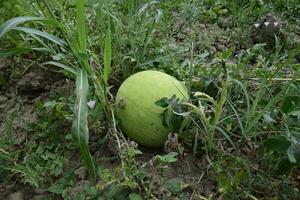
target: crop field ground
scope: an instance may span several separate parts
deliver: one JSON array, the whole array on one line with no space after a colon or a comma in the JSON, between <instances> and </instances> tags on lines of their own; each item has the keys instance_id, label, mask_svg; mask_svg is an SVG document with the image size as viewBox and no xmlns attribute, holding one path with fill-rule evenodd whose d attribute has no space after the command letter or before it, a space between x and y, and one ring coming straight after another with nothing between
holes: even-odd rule
<instances>
[{"instance_id":1,"label":"crop field ground","mask_svg":"<svg viewBox=\"0 0 300 200\"><path fill-rule=\"evenodd\" d=\"M0 199L7 200L86 200L216 200L300 200L300 2L295 0L89 0L0 0ZM191 98L185 102L172 98L159 101L169 115L163 115L162 122L174 124L174 131L169 135L164 148L144 147L131 140L120 129L120 120L115 114L116 103L115 99L118 89L124 80L133 74L145 70L155 70L164 72L184 82Z\"/></svg>"}]
</instances>

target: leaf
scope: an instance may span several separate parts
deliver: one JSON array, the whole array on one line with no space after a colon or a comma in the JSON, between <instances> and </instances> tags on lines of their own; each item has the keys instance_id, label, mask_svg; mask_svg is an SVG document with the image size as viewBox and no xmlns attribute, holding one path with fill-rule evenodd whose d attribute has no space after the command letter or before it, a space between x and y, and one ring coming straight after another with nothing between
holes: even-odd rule
<instances>
[{"instance_id":1,"label":"leaf","mask_svg":"<svg viewBox=\"0 0 300 200\"><path fill-rule=\"evenodd\" d=\"M160 160L159 161L163 162L164 163L169 163L176 162L177 160L176 156L179 154L176 152L171 152L169 153L168 154L163 156L157 155L156 158Z\"/></svg>"},{"instance_id":2,"label":"leaf","mask_svg":"<svg viewBox=\"0 0 300 200\"><path fill-rule=\"evenodd\" d=\"M52 51L46 48L32 48L20 47L16 47L18 48L13 48L1 51L0 52L0 58L3 57L15 56L20 54L27 53L32 51L45 52L49 53Z\"/></svg>"},{"instance_id":3,"label":"leaf","mask_svg":"<svg viewBox=\"0 0 300 200\"><path fill-rule=\"evenodd\" d=\"M88 148L89 133L88 128L87 118L88 110L87 106L88 94L89 85L88 84L88 78L87 74L85 70L79 69L77 74L76 81L76 100L74 112L74 118L72 128L72 135L73 141L75 145L80 151L83 159L88 169L89 169L90 175L95 181L96 178L96 173L97 175L95 164L91 155Z\"/></svg>"},{"instance_id":4,"label":"leaf","mask_svg":"<svg viewBox=\"0 0 300 200\"><path fill-rule=\"evenodd\" d=\"M103 78L105 83L107 83L107 82L109 75L109 74L111 70L111 53L112 55L111 48L111 34L110 27L109 27L106 32L105 42L104 55L104 67Z\"/></svg>"},{"instance_id":5,"label":"leaf","mask_svg":"<svg viewBox=\"0 0 300 200\"><path fill-rule=\"evenodd\" d=\"M223 52L219 53L219 57L224 60L226 60L230 59L231 55L232 57L233 52L233 48L230 48L228 49Z\"/></svg>"},{"instance_id":6,"label":"leaf","mask_svg":"<svg viewBox=\"0 0 300 200\"><path fill-rule=\"evenodd\" d=\"M266 90L262 89L260 89L265 87L261 87L258 92L253 105L252 106L251 113L250 117L251 119L247 124L246 132L249 132L258 122L263 115L265 113L270 109L273 107L274 107L281 97L283 93L287 88L285 86L278 94L268 101L267 105L265 105L257 114L256 107L257 109L257 105L260 99L263 98L263 94L262 92Z\"/></svg>"},{"instance_id":7,"label":"leaf","mask_svg":"<svg viewBox=\"0 0 300 200\"><path fill-rule=\"evenodd\" d=\"M9 31L14 28L18 25L25 22L32 21L40 21L45 20L44 18L36 17L15 17L17 18L13 18L7 21L3 24L0 27L0 39Z\"/></svg>"},{"instance_id":8,"label":"leaf","mask_svg":"<svg viewBox=\"0 0 300 200\"><path fill-rule=\"evenodd\" d=\"M289 96L285 97L282 107L282 111L286 114L288 114L295 110L300 104L300 97L298 96Z\"/></svg>"},{"instance_id":9,"label":"leaf","mask_svg":"<svg viewBox=\"0 0 300 200\"><path fill-rule=\"evenodd\" d=\"M87 46L86 42L87 38L86 27L86 20L84 12L84 0L76 0L76 5L77 11L76 16L77 24L76 22L77 28L77 35L78 39L79 51L81 54L85 54L86 52Z\"/></svg>"},{"instance_id":10,"label":"leaf","mask_svg":"<svg viewBox=\"0 0 300 200\"><path fill-rule=\"evenodd\" d=\"M272 118L270 113L269 112L264 114L263 113L264 120L268 123L272 123L276 121Z\"/></svg>"},{"instance_id":11,"label":"leaf","mask_svg":"<svg viewBox=\"0 0 300 200\"><path fill-rule=\"evenodd\" d=\"M42 63L41 65L53 65L59 67L68 71L76 75L78 73L75 71L76 70L72 68L65 65L64 64L53 61L49 61L49 62Z\"/></svg>"},{"instance_id":12,"label":"leaf","mask_svg":"<svg viewBox=\"0 0 300 200\"><path fill-rule=\"evenodd\" d=\"M66 42L62 39L49 33L34 29L25 27L16 27L12 29L15 30L16 30L24 32L30 34L36 35L47 39L48 40L61 46L65 46L66 44Z\"/></svg>"},{"instance_id":13,"label":"leaf","mask_svg":"<svg viewBox=\"0 0 300 200\"><path fill-rule=\"evenodd\" d=\"M297 111L293 111L289 114L297 117L300 117L300 110L295 110Z\"/></svg>"},{"instance_id":14,"label":"leaf","mask_svg":"<svg viewBox=\"0 0 300 200\"><path fill-rule=\"evenodd\" d=\"M280 153L287 151L287 149L291 146L291 142L287 140L288 139L284 136L276 136L269 138L264 142L264 146L270 151L272 151Z\"/></svg>"},{"instance_id":15,"label":"leaf","mask_svg":"<svg viewBox=\"0 0 300 200\"><path fill-rule=\"evenodd\" d=\"M84 70L80 69L79 69L77 74L76 81L76 101L74 114L75 118L73 124L72 129L74 141L75 141L77 145L86 144L87 146L88 142L88 134L87 115L88 111L87 107L88 87L89 89L88 82L87 74Z\"/></svg>"},{"instance_id":16,"label":"leaf","mask_svg":"<svg viewBox=\"0 0 300 200\"><path fill-rule=\"evenodd\" d=\"M289 159L286 157L285 157L281 159L278 163L275 170L275 174L278 175L282 175L286 174L292 169L293 165L290 161L289 163Z\"/></svg>"},{"instance_id":17,"label":"leaf","mask_svg":"<svg viewBox=\"0 0 300 200\"><path fill-rule=\"evenodd\" d=\"M297 160L296 160L294 152L294 148L292 145L288 148L287 153L288 158L291 163L296 163Z\"/></svg>"},{"instance_id":18,"label":"leaf","mask_svg":"<svg viewBox=\"0 0 300 200\"><path fill-rule=\"evenodd\" d=\"M135 193L130 193L129 196L129 200L142 200L141 196L139 194Z\"/></svg>"},{"instance_id":19,"label":"leaf","mask_svg":"<svg viewBox=\"0 0 300 200\"><path fill-rule=\"evenodd\" d=\"M156 101L155 104L155 105L165 108L169 106L168 98L167 97L163 97L165 98L162 98Z\"/></svg>"},{"instance_id":20,"label":"leaf","mask_svg":"<svg viewBox=\"0 0 300 200\"><path fill-rule=\"evenodd\" d=\"M157 9L156 12L157 10L157 14L155 16L155 22L158 24L161 19L163 14L161 9Z\"/></svg>"},{"instance_id":21,"label":"leaf","mask_svg":"<svg viewBox=\"0 0 300 200\"><path fill-rule=\"evenodd\" d=\"M172 194L176 194L182 192L186 187L187 189L188 185L182 182L180 179L174 178L175 179L168 180L165 185L165 186Z\"/></svg>"}]
</instances>

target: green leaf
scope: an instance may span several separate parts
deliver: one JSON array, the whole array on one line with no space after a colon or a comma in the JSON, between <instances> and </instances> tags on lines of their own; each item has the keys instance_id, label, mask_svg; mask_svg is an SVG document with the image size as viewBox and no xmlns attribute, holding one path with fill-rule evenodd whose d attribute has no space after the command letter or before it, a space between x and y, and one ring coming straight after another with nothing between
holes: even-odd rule
<instances>
[{"instance_id":1,"label":"green leaf","mask_svg":"<svg viewBox=\"0 0 300 200\"><path fill-rule=\"evenodd\" d=\"M163 97L165 98L162 98L156 101L155 104L155 105L165 108L169 106L169 102L167 97Z\"/></svg>"},{"instance_id":2,"label":"green leaf","mask_svg":"<svg viewBox=\"0 0 300 200\"><path fill-rule=\"evenodd\" d=\"M88 111L87 106L88 88L89 89L87 73L83 70L79 69L77 74L76 81L76 101L74 114L75 116L72 129L74 141L80 146L82 144L88 144L88 134L87 115Z\"/></svg>"},{"instance_id":3,"label":"green leaf","mask_svg":"<svg viewBox=\"0 0 300 200\"><path fill-rule=\"evenodd\" d=\"M266 122L267 123L272 123L276 121L272 118L272 117L270 113L269 112L264 114L263 115L264 119Z\"/></svg>"},{"instance_id":4,"label":"green leaf","mask_svg":"<svg viewBox=\"0 0 300 200\"><path fill-rule=\"evenodd\" d=\"M105 83L107 83L110 71L111 71L111 53L112 55L111 46L111 35L110 26L107 30L105 40L104 57L104 65L103 78Z\"/></svg>"},{"instance_id":5,"label":"green leaf","mask_svg":"<svg viewBox=\"0 0 300 200\"><path fill-rule=\"evenodd\" d=\"M75 71L76 70L72 68L65 65L64 64L53 61L49 61L49 62L42 63L41 65L53 65L59 67L72 73L76 75L78 73Z\"/></svg>"},{"instance_id":6,"label":"green leaf","mask_svg":"<svg viewBox=\"0 0 300 200\"><path fill-rule=\"evenodd\" d=\"M84 10L84 5L85 1L83 0L77 0L76 2L77 14L76 12L77 28L77 33L79 48L79 52L83 54L87 53L86 52L87 46L87 41L86 43L87 38L86 25L86 20Z\"/></svg>"},{"instance_id":7,"label":"green leaf","mask_svg":"<svg viewBox=\"0 0 300 200\"><path fill-rule=\"evenodd\" d=\"M62 39L49 33L38 30L25 27L16 27L11 29L21 31L26 33L35 35L48 39L48 40L61 46L65 46L66 44L66 42Z\"/></svg>"},{"instance_id":8,"label":"green leaf","mask_svg":"<svg viewBox=\"0 0 300 200\"><path fill-rule=\"evenodd\" d=\"M174 179L168 180L165 185L165 186L172 194L176 194L181 192L186 188L189 186L182 181L182 180L175 178Z\"/></svg>"},{"instance_id":9,"label":"green leaf","mask_svg":"<svg viewBox=\"0 0 300 200\"><path fill-rule=\"evenodd\" d=\"M156 157L160 162L165 163L169 163L176 162L177 160L176 156L179 154L176 152L171 152L169 153L168 154L163 156L157 155Z\"/></svg>"},{"instance_id":10,"label":"green leaf","mask_svg":"<svg viewBox=\"0 0 300 200\"><path fill-rule=\"evenodd\" d=\"M3 24L0 27L0 39L9 31L14 28L18 25L25 22L32 21L40 21L45 20L44 18L36 17L15 17L17 18L13 18L7 21Z\"/></svg>"},{"instance_id":11,"label":"green leaf","mask_svg":"<svg viewBox=\"0 0 300 200\"><path fill-rule=\"evenodd\" d=\"M288 114L295 110L300 104L300 97L298 96L289 96L285 97L282 107L282 111L286 114Z\"/></svg>"},{"instance_id":12,"label":"green leaf","mask_svg":"<svg viewBox=\"0 0 300 200\"><path fill-rule=\"evenodd\" d=\"M296 160L294 152L294 147L292 146L290 146L287 151L287 155L290 162L292 163L296 163L297 160Z\"/></svg>"},{"instance_id":13,"label":"green leaf","mask_svg":"<svg viewBox=\"0 0 300 200\"><path fill-rule=\"evenodd\" d=\"M272 151L280 153L287 151L287 149L291 146L291 142L284 136L276 136L269 138L264 142L264 146L270 151Z\"/></svg>"},{"instance_id":14,"label":"green leaf","mask_svg":"<svg viewBox=\"0 0 300 200\"><path fill-rule=\"evenodd\" d=\"M219 55L218 55L221 59L226 60L230 59L231 55L232 57L233 52L233 48L230 48L228 49L223 52L219 53Z\"/></svg>"},{"instance_id":15,"label":"green leaf","mask_svg":"<svg viewBox=\"0 0 300 200\"><path fill-rule=\"evenodd\" d=\"M275 169L275 174L278 175L282 175L286 174L292 169L293 165L289 160L287 157L285 157L281 159L278 163Z\"/></svg>"},{"instance_id":16,"label":"green leaf","mask_svg":"<svg viewBox=\"0 0 300 200\"><path fill-rule=\"evenodd\" d=\"M97 173L95 164L91 155L88 148L89 133L87 120L88 110L87 105L89 85L88 84L88 76L85 70L79 69L77 74L76 81L76 100L74 112L74 118L72 128L72 137L75 145L80 151L83 159L90 173L90 175L95 181Z\"/></svg>"},{"instance_id":17,"label":"green leaf","mask_svg":"<svg viewBox=\"0 0 300 200\"><path fill-rule=\"evenodd\" d=\"M15 56L21 54L31 52L31 51L44 52L50 53L52 51L46 48L29 48L23 47L19 47L17 48L13 48L5 50L0 51L0 58L3 57Z\"/></svg>"},{"instance_id":18,"label":"green leaf","mask_svg":"<svg viewBox=\"0 0 300 200\"><path fill-rule=\"evenodd\" d=\"M129 200L142 200L141 196L139 194L135 193L130 193L129 196Z\"/></svg>"}]
</instances>

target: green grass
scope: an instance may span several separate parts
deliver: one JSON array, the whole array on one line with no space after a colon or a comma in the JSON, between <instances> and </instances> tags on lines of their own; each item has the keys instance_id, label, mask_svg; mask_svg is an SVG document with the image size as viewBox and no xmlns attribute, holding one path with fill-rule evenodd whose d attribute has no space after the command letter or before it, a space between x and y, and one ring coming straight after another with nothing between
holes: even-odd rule
<instances>
[{"instance_id":1,"label":"green grass","mask_svg":"<svg viewBox=\"0 0 300 200\"><path fill-rule=\"evenodd\" d=\"M0 96L9 96L1 109L5 110L0 126L0 174L0 187L5 186L6 196L21 187L34 191L40 190L49 192L48 199L269 199L299 199L300 135L299 123L300 119L300 65L299 6L297 1L221 0L189 1L179 0L162 1L140 0L105 1L94 0L58 1L54 0L36 1L14 0L0 3ZM118 125L119 121L114 115L115 95L118 88L125 79L136 72L149 69L163 71L185 82L191 97L188 102L173 101L166 107L169 113L174 111L170 123L175 123L179 141L170 152L159 152L138 146L124 135ZM63 75L64 91L48 97L49 89L40 91L32 98L13 86L35 68L42 68L45 72L57 71ZM276 37L274 46L253 43L251 39L253 24L270 13L280 20L283 38ZM83 181L76 176L76 169L83 166L87 169L89 184L75 195L71 191ZM29 105L34 106L35 121L28 123L24 114ZM13 99L16 103L16 110L7 110L5 104ZM188 167L187 179L181 179L179 168L183 170ZM95 108L88 108L88 101L95 101ZM18 123L25 138L20 141ZM49 86L50 90L59 86Z\"/></svg>"}]
</instances>

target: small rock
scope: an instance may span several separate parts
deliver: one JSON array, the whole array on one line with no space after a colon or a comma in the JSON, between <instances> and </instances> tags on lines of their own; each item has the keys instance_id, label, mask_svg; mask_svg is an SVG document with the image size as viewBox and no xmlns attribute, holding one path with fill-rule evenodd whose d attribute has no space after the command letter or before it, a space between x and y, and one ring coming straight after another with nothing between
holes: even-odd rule
<instances>
[{"instance_id":1,"label":"small rock","mask_svg":"<svg viewBox=\"0 0 300 200\"><path fill-rule=\"evenodd\" d=\"M9 195L8 200L23 200L24 199L23 196L22 192L20 191L13 193Z\"/></svg>"},{"instance_id":2,"label":"small rock","mask_svg":"<svg viewBox=\"0 0 300 200\"><path fill-rule=\"evenodd\" d=\"M87 176L87 171L86 167L82 166L84 167L79 167L79 168L74 171L76 172L74 172L78 180L84 180Z\"/></svg>"}]
</instances>

